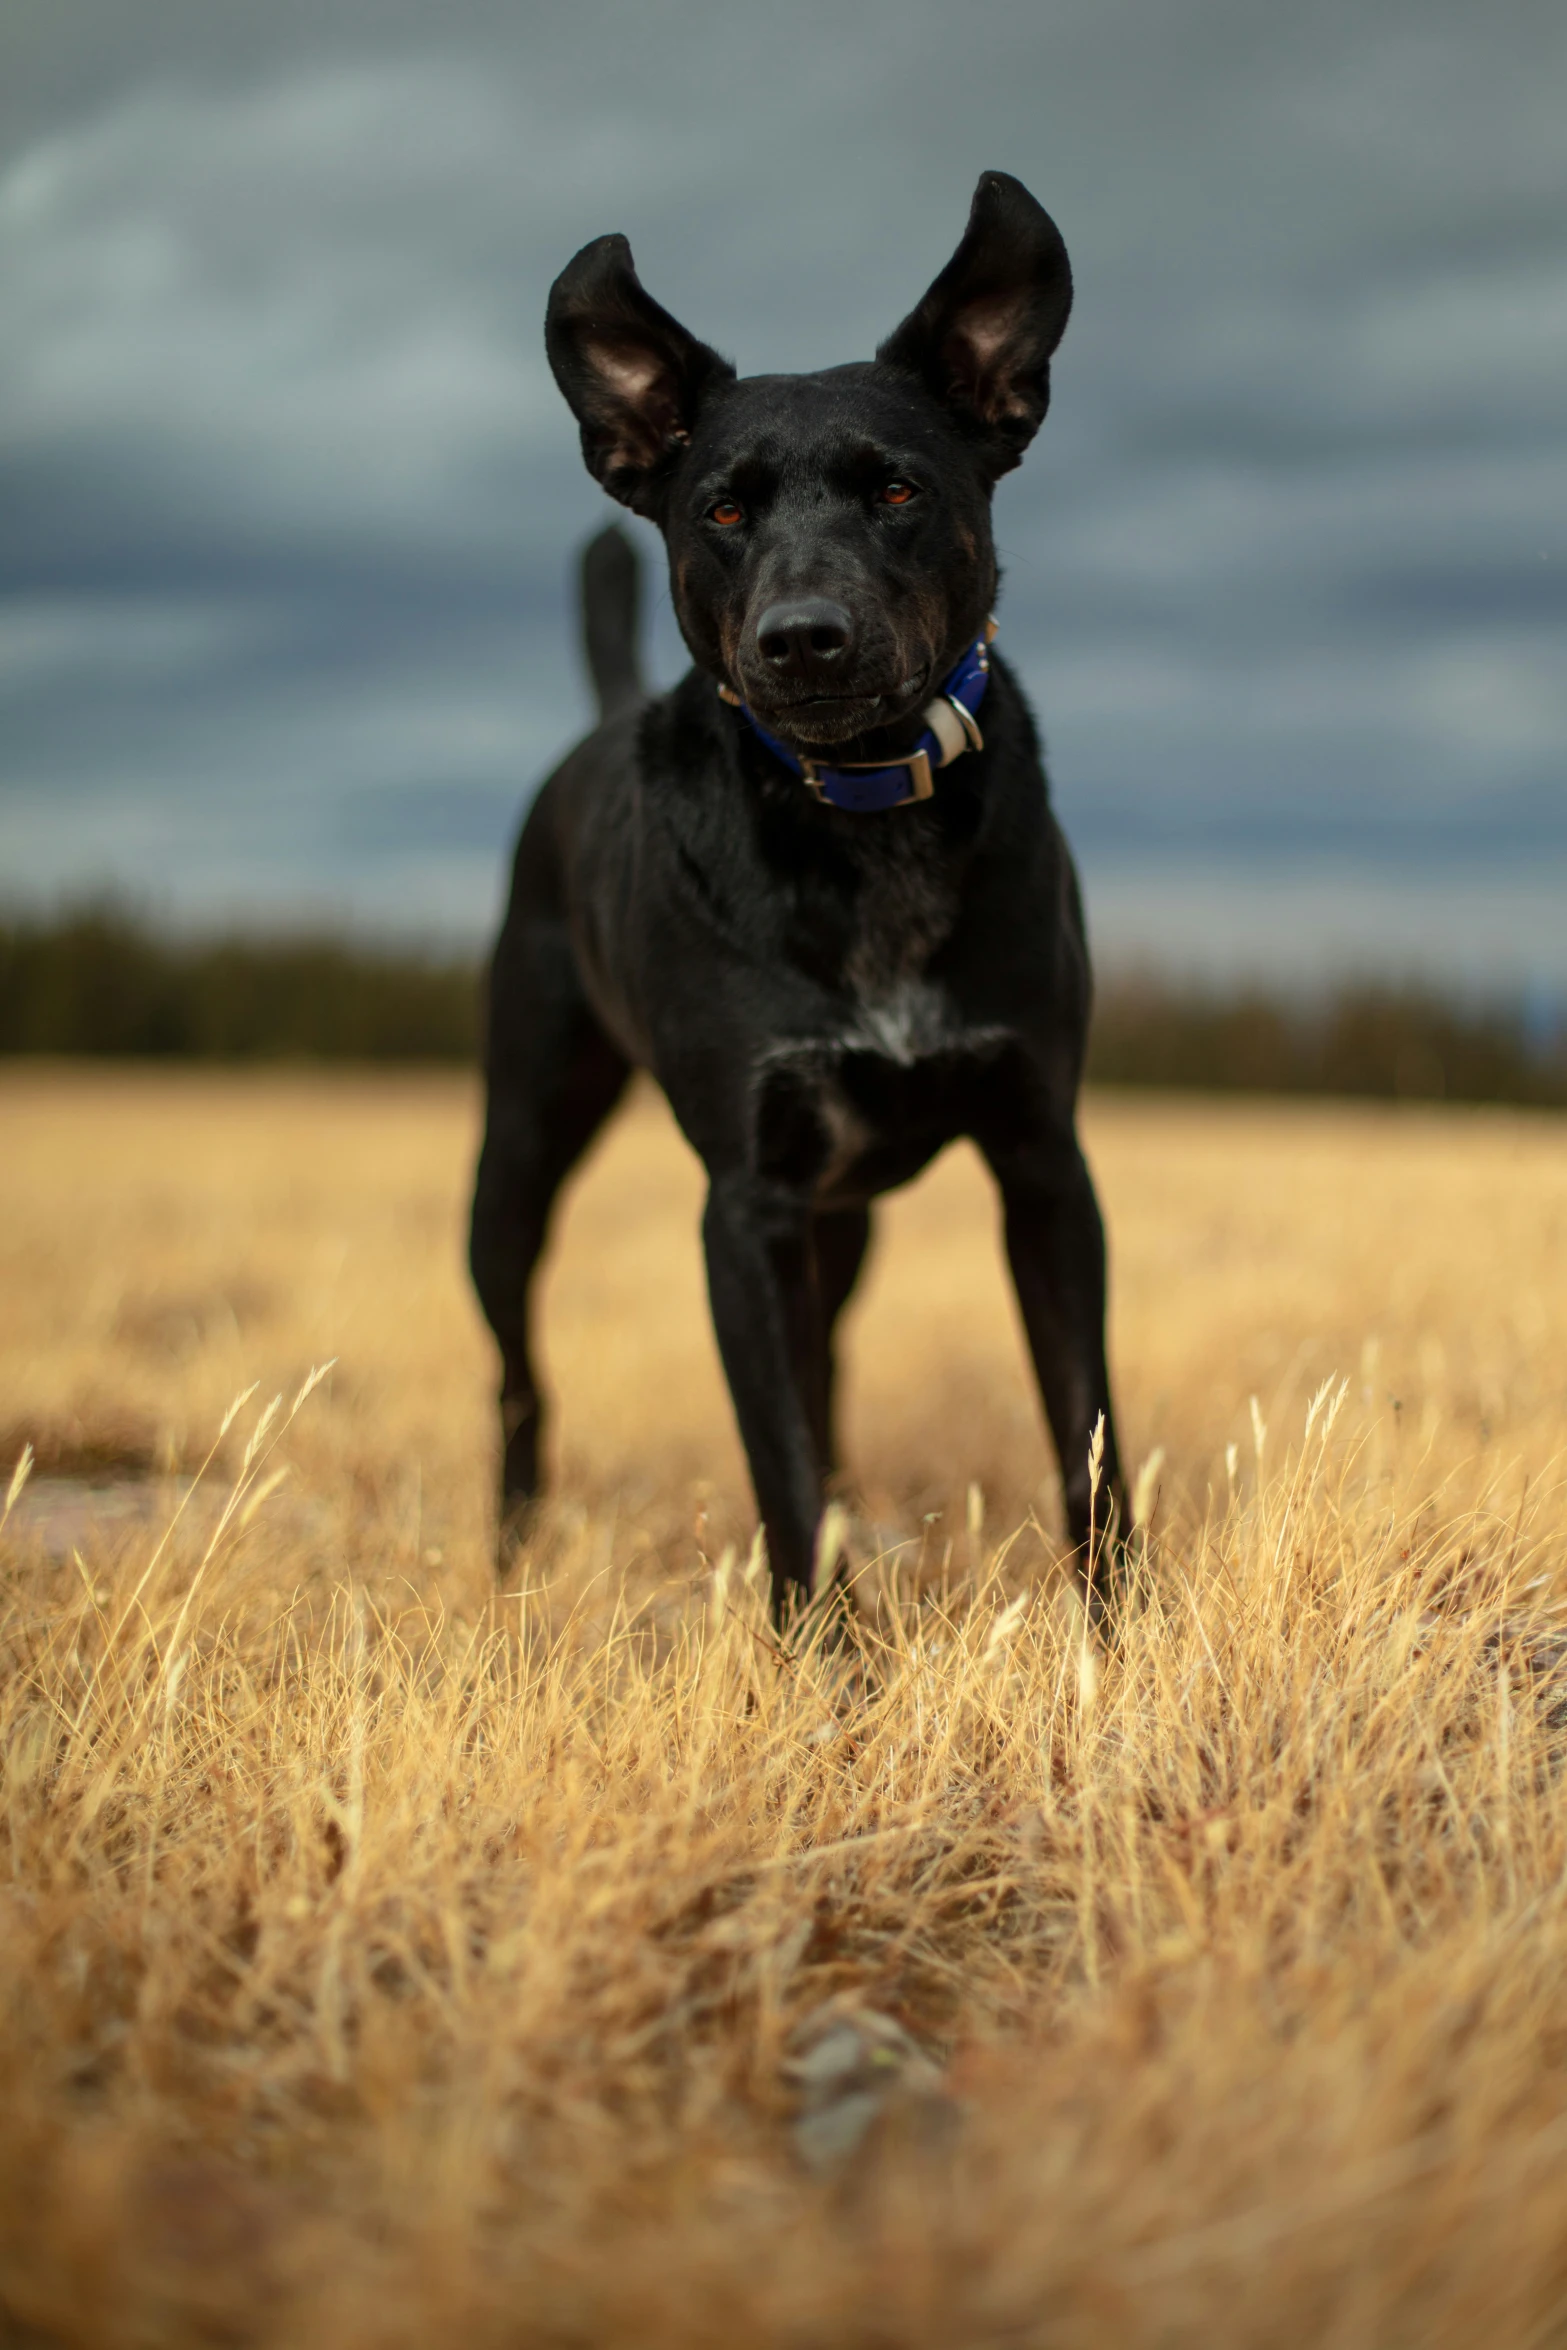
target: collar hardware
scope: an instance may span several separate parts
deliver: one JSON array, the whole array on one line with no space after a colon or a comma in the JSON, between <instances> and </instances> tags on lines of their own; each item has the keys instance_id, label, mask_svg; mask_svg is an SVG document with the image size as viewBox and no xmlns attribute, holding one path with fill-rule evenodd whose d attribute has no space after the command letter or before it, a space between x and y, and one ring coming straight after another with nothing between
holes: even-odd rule
<instances>
[{"instance_id":1,"label":"collar hardware","mask_svg":"<svg viewBox=\"0 0 1567 2350\"><path fill-rule=\"evenodd\" d=\"M853 809L857 812L888 810L933 797L934 781L928 752L922 747L897 759L874 762L854 763L836 769L818 770L814 760L800 760L801 777L819 804ZM909 788L899 797L856 800L838 795L842 782L861 774L883 779L900 767L907 771Z\"/></svg>"}]
</instances>

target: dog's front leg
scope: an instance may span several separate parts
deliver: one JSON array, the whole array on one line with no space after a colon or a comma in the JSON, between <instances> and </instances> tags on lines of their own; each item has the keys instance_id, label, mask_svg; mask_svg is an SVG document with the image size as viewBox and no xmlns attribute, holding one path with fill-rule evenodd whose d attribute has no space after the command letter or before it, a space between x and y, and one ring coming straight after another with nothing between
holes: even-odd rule
<instances>
[{"instance_id":1,"label":"dog's front leg","mask_svg":"<svg viewBox=\"0 0 1567 2350\"><path fill-rule=\"evenodd\" d=\"M747 1175L715 1175L710 1185L703 1234L713 1321L768 1544L774 1618L781 1623L789 1598L810 1596L825 1469L812 1428L807 1381L821 1341L809 1203L790 1190Z\"/></svg>"},{"instance_id":2,"label":"dog's front leg","mask_svg":"<svg viewBox=\"0 0 1567 2350\"><path fill-rule=\"evenodd\" d=\"M1103 1227L1090 1174L1073 1135L1069 1134L991 1158L1003 1199L1007 1251L1015 1289L1061 1470L1068 1536L1082 1569L1091 1571L1090 1605L1097 1618L1120 1575L1118 1544L1105 1540L1115 1518L1119 1538L1125 1539L1125 1509L1105 1350L1106 1275ZM1096 1491L1090 1459L1095 1427L1103 1414L1103 1440Z\"/></svg>"}]
</instances>

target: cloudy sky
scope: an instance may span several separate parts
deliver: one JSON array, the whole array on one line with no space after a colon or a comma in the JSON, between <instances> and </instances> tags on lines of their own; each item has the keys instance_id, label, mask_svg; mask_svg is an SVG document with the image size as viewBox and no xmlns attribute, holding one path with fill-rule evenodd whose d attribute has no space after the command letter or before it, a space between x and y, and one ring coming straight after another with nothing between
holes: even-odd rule
<instances>
[{"instance_id":1,"label":"cloudy sky","mask_svg":"<svg viewBox=\"0 0 1567 2350\"><path fill-rule=\"evenodd\" d=\"M0 43L0 897L40 902L110 886L185 922L349 920L362 929L475 939L494 917L504 851L530 789L585 719L568 606L572 549L603 515L543 361L540 324L549 279L587 237L623 228L656 296L751 372L866 355L951 251L981 168L1021 175L1062 223L1080 289L1044 434L998 497L1005 643L1036 697L1102 956L1322 973L1351 964L1567 989L1567 17L1558 0L1327 0L1292 10L1233 0L791 0L613 0L425 0L8 0ZM660 675L680 662L661 582L652 623Z\"/></svg>"}]
</instances>

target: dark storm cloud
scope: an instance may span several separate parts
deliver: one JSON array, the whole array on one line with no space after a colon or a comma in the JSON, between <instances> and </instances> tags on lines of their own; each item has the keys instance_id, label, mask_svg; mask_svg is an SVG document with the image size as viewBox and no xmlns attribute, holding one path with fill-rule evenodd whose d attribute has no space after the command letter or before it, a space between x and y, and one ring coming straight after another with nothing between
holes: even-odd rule
<instances>
[{"instance_id":1,"label":"dark storm cloud","mask_svg":"<svg viewBox=\"0 0 1567 2350\"><path fill-rule=\"evenodd\" d=\"M1007 640L1041 703L1063 804L1111 943L1218 947L1246 936L1229 875L1305 935L1311 904L1373 883L1361 952L1423 935L1410 907L1517 900L1517 923L1477 918L1469 959L1567 965L1539 908L1543 875L1567 875L1563 625L1567 345L1567 36L1557 8L1321 8L1288 14L1207 0L840 8L615 7L113 5L86 0L12 21L0 94L0 866L9 885L42 889L122 877L180 908L320 909L472 930L488 915L516 806L583 716L564 581L570 548L600 512L539 348L547 282L586 236L622 226L656 295L751 370L862 355L909 305L954 242L979 168L1015 169L1059 216L1080 289L1045 435L999 499ZM679 657L661 595L660 663Z\"/></svg>"}]
</instances>

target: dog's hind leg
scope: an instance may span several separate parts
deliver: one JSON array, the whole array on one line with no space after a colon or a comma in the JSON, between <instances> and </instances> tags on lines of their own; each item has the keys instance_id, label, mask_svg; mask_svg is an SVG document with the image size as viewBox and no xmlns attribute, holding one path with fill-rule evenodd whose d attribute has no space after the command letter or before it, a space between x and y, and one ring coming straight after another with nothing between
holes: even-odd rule
<instances>
[{"instance_id":1,"label":"dog's hind leg","mask_svg":"<svg viewBox=\"0 0 1567 2350\"><path fill-rule=\"evenodd\" d=\"M511 920L497 949L491 989L486 1130L477 1170L469 1259L479 1298L500 1346L502 1443L500 1558L539 1489L542 1411L531 1343L530 1300L533 1279L557 1189L618 1100L630 1072L626 1059L603 1033L582 992L564 923L538 913Z\"/></svg>"}]
</instances>

